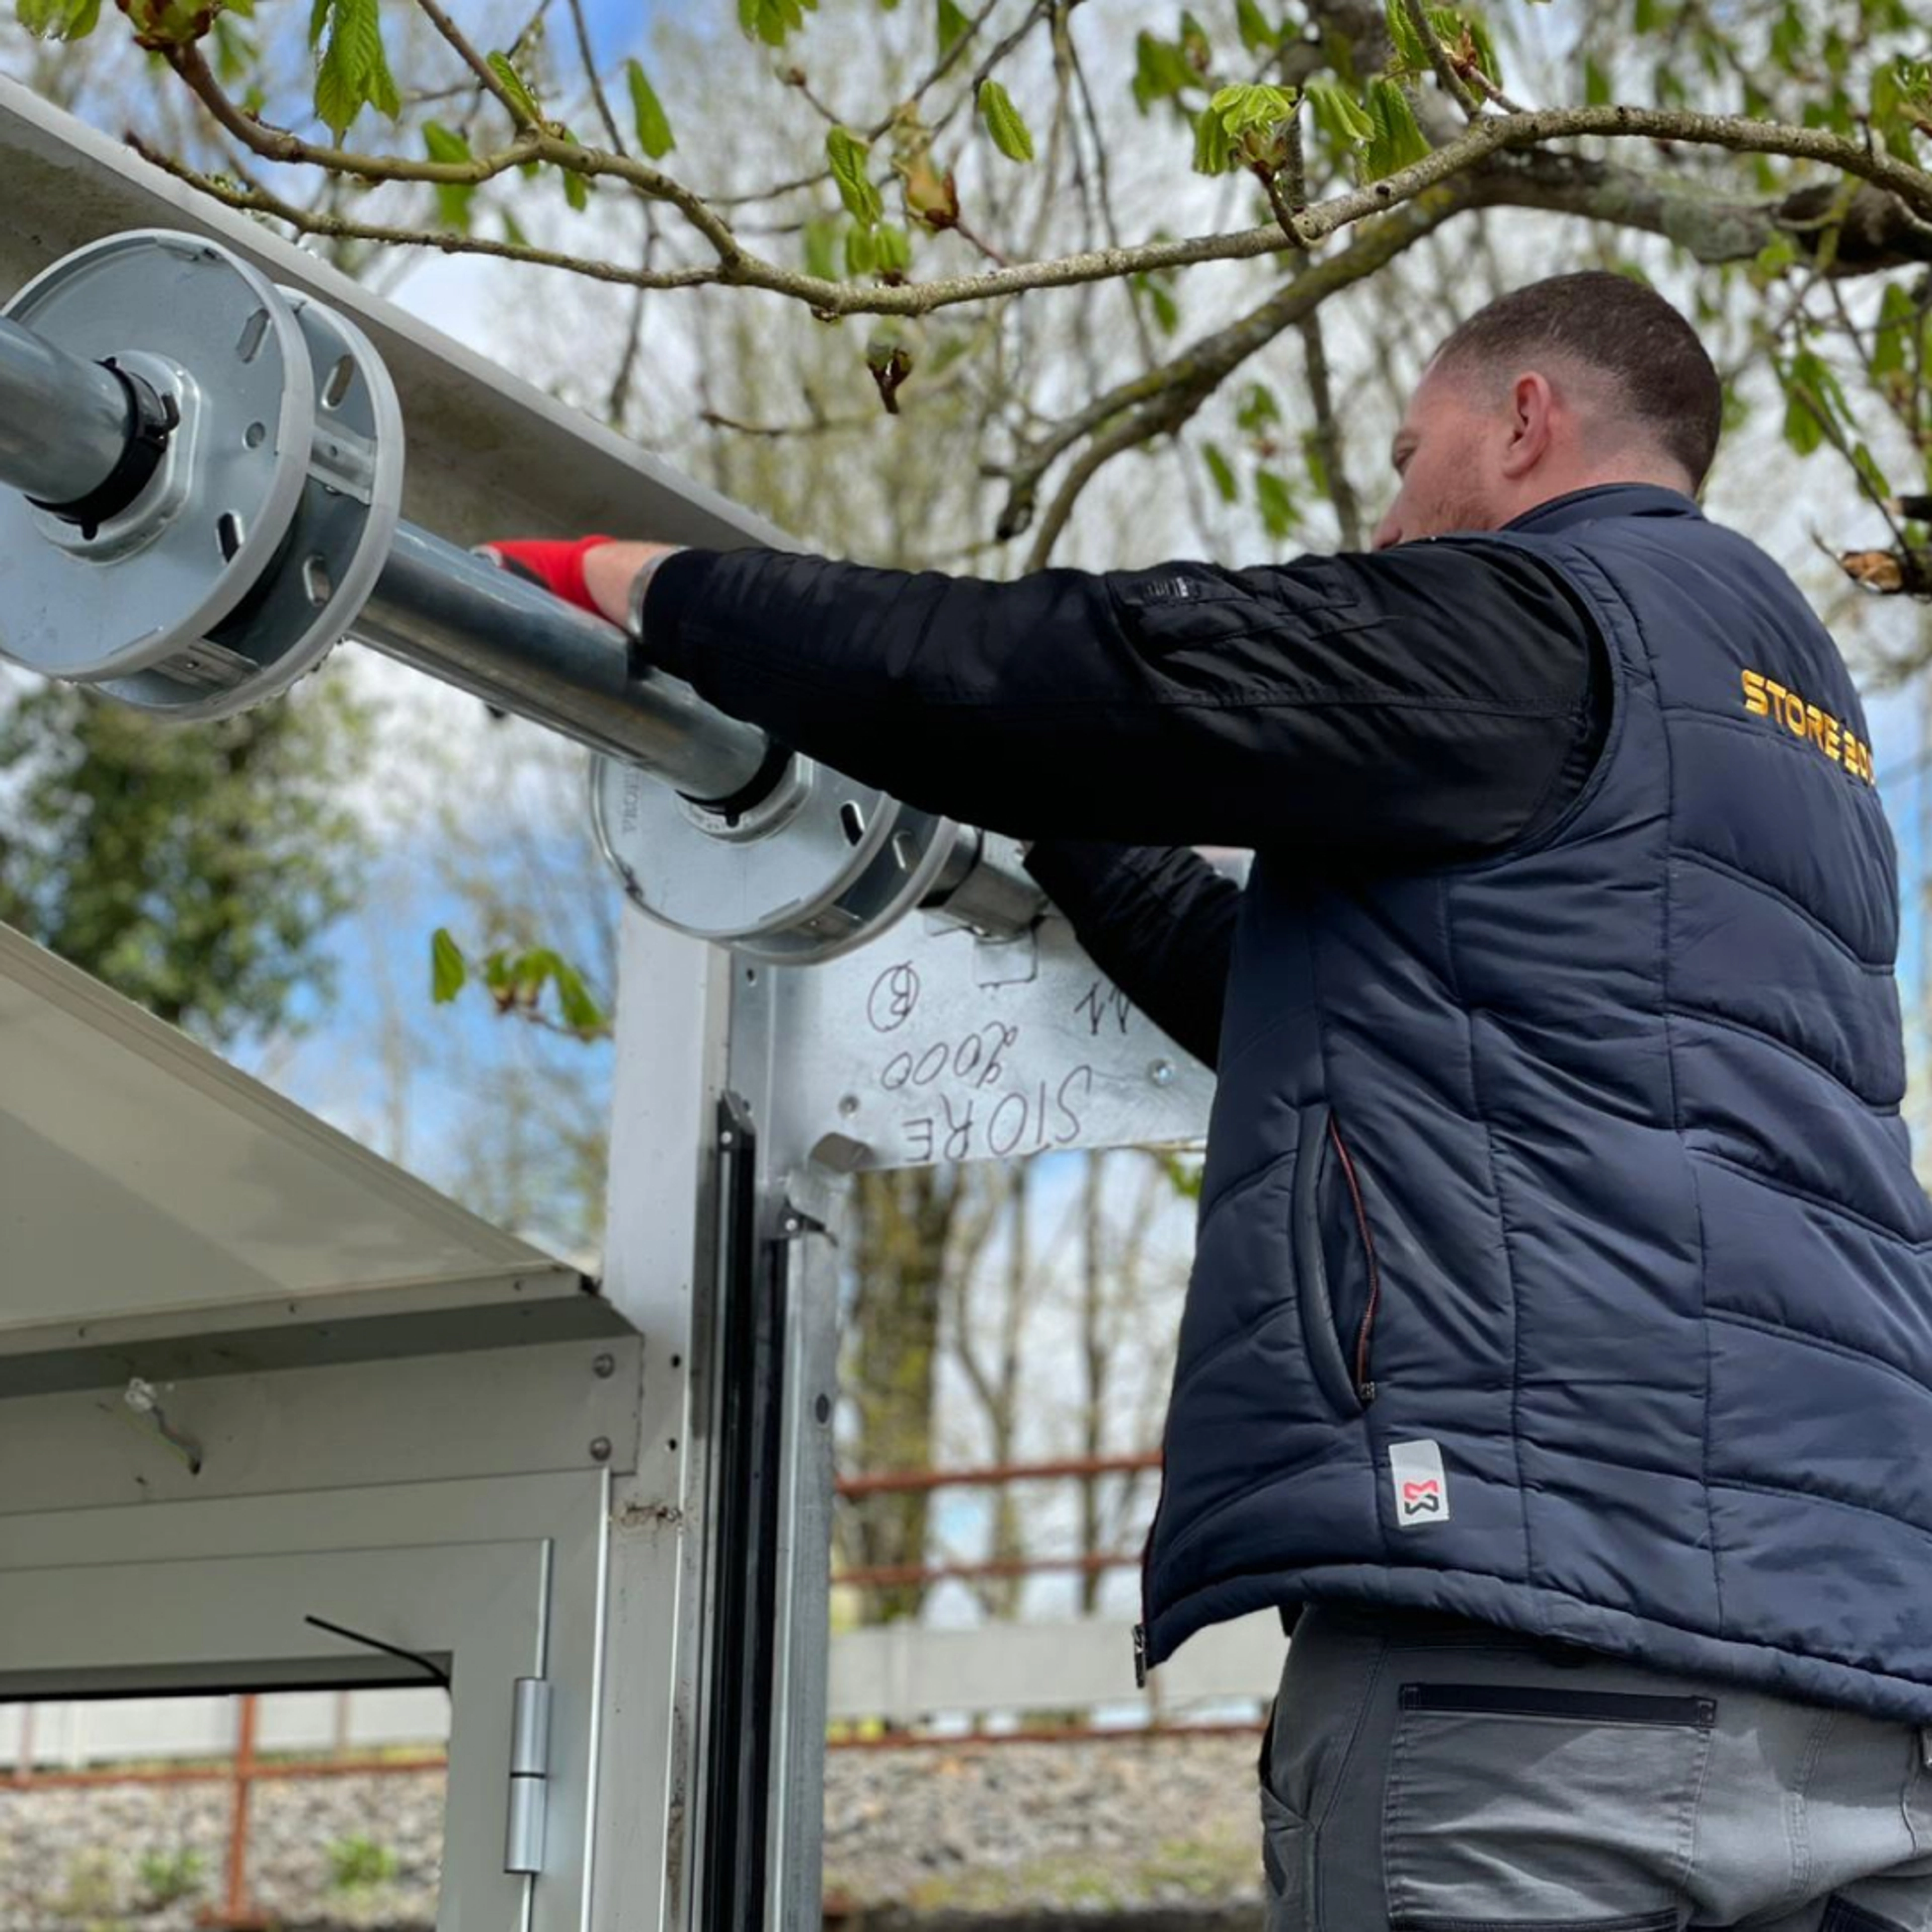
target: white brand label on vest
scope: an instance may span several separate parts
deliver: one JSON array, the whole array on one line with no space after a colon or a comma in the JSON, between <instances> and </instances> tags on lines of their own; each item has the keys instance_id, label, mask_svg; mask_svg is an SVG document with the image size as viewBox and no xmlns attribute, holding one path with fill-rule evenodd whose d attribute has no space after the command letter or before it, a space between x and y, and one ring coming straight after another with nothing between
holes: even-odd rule
<instances>
[{"instance_id":1,"label":"white brand label on vest","mask_svg":"<svg viewBox=\"0 0 1932 1932\"><path fill-rule=\"evenodd\" d=\"M1390 1444L1389 1454L1390 1472L1399 1526L1412 1528L1447 1521L1450 1516L1446 1479L1438 1444L1431 1439Z\"/></svg>"}]
</instances>

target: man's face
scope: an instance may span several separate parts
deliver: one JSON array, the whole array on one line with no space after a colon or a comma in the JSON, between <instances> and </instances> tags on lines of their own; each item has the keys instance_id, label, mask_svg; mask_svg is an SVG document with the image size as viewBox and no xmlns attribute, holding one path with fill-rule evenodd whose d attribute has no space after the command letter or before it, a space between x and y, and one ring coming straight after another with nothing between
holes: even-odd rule
<instances>
[{"instance_id":1,"label":"man's face","mask_svg":"<svg viewBox=\"0 0 1932 1932\"><path fill-rule=\"evenodd\" d=\"M1400 480L1397 493L1373 536L1374 549L1453 532L1496 529L1510 519L1514 508L1504 506L1505 478L1498 472L1498 463L1511 436L1511 418L1504 396L1486 394L1472 382L1468 369L1445 370L1432 363L1418 384L1391 445L1391 459Z\"/></svg>"}]
</instances>

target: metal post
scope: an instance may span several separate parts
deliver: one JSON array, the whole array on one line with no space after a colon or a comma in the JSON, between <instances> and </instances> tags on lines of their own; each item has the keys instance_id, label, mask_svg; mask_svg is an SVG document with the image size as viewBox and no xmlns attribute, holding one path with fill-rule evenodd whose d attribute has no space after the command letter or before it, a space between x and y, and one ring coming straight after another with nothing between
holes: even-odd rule
<instances>
[{"instance_id":1,"label":"metal post","mask_svg":"<svg viewBox=\"0 0 1932 1932\"><path fill-rule=\"evenodd\" d=\"M120 462L128 439L129 409L126 392L114 374L101 366L76 358L28 329L0 318L0 481L38 500L61 504L86 498L104 482Z\"/></svg>"}]
</instances>

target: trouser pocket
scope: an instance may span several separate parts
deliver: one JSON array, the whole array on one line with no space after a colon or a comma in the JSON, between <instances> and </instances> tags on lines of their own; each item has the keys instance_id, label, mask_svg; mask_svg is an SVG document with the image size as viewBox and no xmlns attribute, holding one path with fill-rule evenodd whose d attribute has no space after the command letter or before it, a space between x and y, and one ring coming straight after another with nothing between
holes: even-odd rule
<instances>
[{"instance_id":1,"label":"trouser pocket","mask_svg":"<svg viewBox=\"0 0 1932 1932\"><path fill-rule=\"evenodd\" d=\"M1310 1932L1307 1891L1308 1828L1306 1821L1276 1795L1274 1787L1274 1742L1278 1706L1272 1708L1262 1740L1258 1768L1264 1868L1268 1895L1264 1932Z\"/></svg>"},{"instance_id":2,"label":"trouser pocket","mask_svg":"<svg viewBox=\"0 0 1932 1932\"><path fill-rule=\"evenodd\" d=\"M1432 1683L1404 1684L1384 1799L1383 1855L1391 1924L1399 1932L1676 1932L1688 1873L1696 1804L1716 1712L1714 1700L1502 1684Z\"/></svg>"}]
</instances>

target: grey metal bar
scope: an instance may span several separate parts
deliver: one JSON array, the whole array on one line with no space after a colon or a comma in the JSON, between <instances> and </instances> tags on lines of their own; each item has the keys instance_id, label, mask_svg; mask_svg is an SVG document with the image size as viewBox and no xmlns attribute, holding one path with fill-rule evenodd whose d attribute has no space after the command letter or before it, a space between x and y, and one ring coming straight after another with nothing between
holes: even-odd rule
<instances>
[{"instance_id":1,"label":"grey metal bar","mask_svg":"<svg viewBox=\"0 0 1932 1932\"><path fill-rule=\"evenodd\" d=\"M700 800L728 798L744 789L765 764L770 746L764 733L716 710L680 680L661 674L632 676L623 632L469 552L406 524L400 526L376 589L350 632L358 640L510 712L645 770L680 792Z\"/></svg>"},{"instance_id":2,"label":"grey metal bar","mask_svg":"<svg viewBox=\"0 0 1932 1932\"><path fill-rule=\"evenodd\" d=\"M104 482L118 464L128 440L128 403L121 382L106 368L70 356L50 341L10 321L0 318L0 482L36 500L62 504L85 498Z\"/></svg>"}]
</instances>

